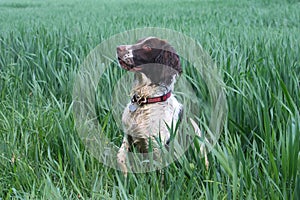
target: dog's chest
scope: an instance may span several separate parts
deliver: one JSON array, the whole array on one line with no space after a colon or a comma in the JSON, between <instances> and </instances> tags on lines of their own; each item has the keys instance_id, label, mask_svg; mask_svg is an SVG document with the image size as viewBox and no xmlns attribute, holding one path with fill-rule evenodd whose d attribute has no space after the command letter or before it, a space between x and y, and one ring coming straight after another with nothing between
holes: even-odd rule
<instances>
[{"instance_id":1,"label":"dog's chest","mask_svg":"<svg viewBox=\"0 0 300 200\"><path fill-rule=\"evenodd\" d=\"M169 139L170 133L166 125L167 124L170 128L172 124L175 126L178 120L180 112L183 106L178 102L174 96L171 96L167 101L150 104L147 104L142 106L138 106L136 109L130 108L131 104L128 104L123 113L122 120L124 127L125 134L129 135L133 138L134 142L141 140L146 140L150 137L155 137L160 136L163 142Z\"/></svg>"}]
</instances>

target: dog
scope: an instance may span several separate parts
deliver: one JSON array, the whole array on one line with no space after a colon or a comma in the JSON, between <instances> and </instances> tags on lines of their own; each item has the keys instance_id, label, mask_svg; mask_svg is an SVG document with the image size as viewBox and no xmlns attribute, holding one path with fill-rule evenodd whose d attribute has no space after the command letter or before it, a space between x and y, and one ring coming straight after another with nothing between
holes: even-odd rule
<instances>
[{"instance_id":1,"label":"dog","mask_svg":"<svg viewBox=\"0 0 300 200\"><path fill-rule=\"evenodd\" d=\"M159 137L162 144L167 145L170 141L170 132L169 128L182 118L183 110L183 106L176 98L173 93L176 80L182 73L182 69L180 59L175 50L167 41L154 37L148 37L140 40L135 44L131 45L122 45L117 47L117 56L120 67L126 70L134 73L134 82L132 90L130 103L126 107L122 116L122 121L125 134L120 148L117 155L117 161L121 171L127 176L128 171L126 163L127 154L134 148L140 153L148 153L149 147L149 140L156 144ZM157 145L153 149L154 155L159 155ZM201 131L195 128L196 123L192 121L194 127L197 134L201 135ZM207 156L205 156L206 160L206 165L208 166ZM204 151L204 146L201 146L201 151Z\"/></svg>"}]
</instances>

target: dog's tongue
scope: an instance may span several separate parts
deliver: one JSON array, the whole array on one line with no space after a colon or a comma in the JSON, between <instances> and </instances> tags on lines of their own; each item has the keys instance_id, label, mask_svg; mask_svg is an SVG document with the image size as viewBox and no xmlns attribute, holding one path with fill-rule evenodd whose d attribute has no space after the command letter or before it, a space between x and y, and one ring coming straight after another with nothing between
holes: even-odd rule
<instances>
[{"instance_id":1,"label":"dog's tongue","mask_svg":"<svg viewBox=\"0 0 300 200\"><path fill-rule=\"evenodd\" d=\"M123 60L119 59L119 62L122 67L127 70L131 70L131 67L126 64Z\"/></svg>"},{"instance_id":2,"label":"dog's tongue","mask_svg":"<svg viewBox=\"0 0 300 200\"><path fill-rule=\"evenodd\" d=\"M128 71L132 71L133 72L142 70L142 68L140 67L134 67L132 68Z\"/></svg>"}]
</instances>

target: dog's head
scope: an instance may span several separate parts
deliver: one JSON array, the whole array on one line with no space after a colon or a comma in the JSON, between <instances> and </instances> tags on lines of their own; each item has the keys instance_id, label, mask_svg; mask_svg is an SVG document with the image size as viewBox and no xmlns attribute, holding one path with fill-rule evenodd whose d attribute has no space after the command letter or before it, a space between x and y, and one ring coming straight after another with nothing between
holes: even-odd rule
<instances>
[{"instance_id":1,"label":"dog's head","mask_svg":"<svg viewBox=\"0 0 300 200\"><path fill-rule=\"evenodd\" d=\"M164 40L157 38L153 37L150 37L139 40L136 44L130 45L122 45L117 47L117 54L120 66L125 69L131 71L145 74L154 84L159 84L170 85L173 81L174 77L181 74L182 70L179 57L172 46Z\"/></svg>"}]
</instances>

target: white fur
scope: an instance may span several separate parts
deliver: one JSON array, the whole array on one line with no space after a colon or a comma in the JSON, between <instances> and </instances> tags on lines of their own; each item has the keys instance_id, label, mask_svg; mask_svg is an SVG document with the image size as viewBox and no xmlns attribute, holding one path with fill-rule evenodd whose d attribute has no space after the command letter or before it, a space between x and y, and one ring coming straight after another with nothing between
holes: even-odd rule
<instances>
[{"instance_id":1,"label":"white fur","mask_svg":"<svg viewBox=\"0 0 300 200\"><path fill-rule=\"evenodd\" d=\"M173 131L176 124L179 119L179 114L182 110L182 106L177 100L173 94L166 100L166 101L143 105L138 107L136 111L132 112L129 110L130 102L126 107L124 111L122 116L122 120L124 128L125 135L117 156L118 158L118 163L125 176L127 175L126 156L130 146L134 145L140 149L144 152L147 152L150 138L154 144L154 153L158 151L155 148L156 138L161 138L161 143L165 145L170 137L170 132L168 129L173 123ZM132 93L147 97L154 97L161 96L170 90L172 90L175 82L175 76L173 79L173 83L168 87L155 86L148 84L152 82L142 73L138 73L135 82L135 86L133 89ZM129 143L128 137L131 137L133 143Z\"/></svg>"},{"instance_id":2,"label":"white fur","mask_svg":"<svg viewBox=\"0 0 300 200\"><path fill-rule=\"evenodd\" d=\"M126 177L128 170L126 165L127 153L132 146L136 147L140 153L147 153L149 146L149 138L153 143L153 153L159 155L157 143L157 138L160 138L162 145L166 144L170 137L170 132L168 127L174 130L176 125L179 119L181 110L182 112L182 105L177 100L173 94L165 101L142 105L130 111L129 107L131 103L128 104L124 110L122 117L122 121L124 128L125 135L117 156L118 165ZM135 77L134 84L131 95L137 95L140 97L149 98L161 96L174 89L174 85L176 80L177 74L173 76L170 85L158 85L152 84L151 80L146 75L141 72L139 72L140 68L136 66L132 68L126 66L122 67L135 73ZM132 45L123 46L118 47L120 59L128 65L134 65ZM201 154L205 156L206 167L208 167L208 161L204 142L201 146ZM191 122L197 135L201 136L201 131L195 122L192 119ZM139 45L147 39L151 39L151 37L140 41L137 45ZM126 53L123 56L122 53Z\"/></svg>"}]
</instances>

